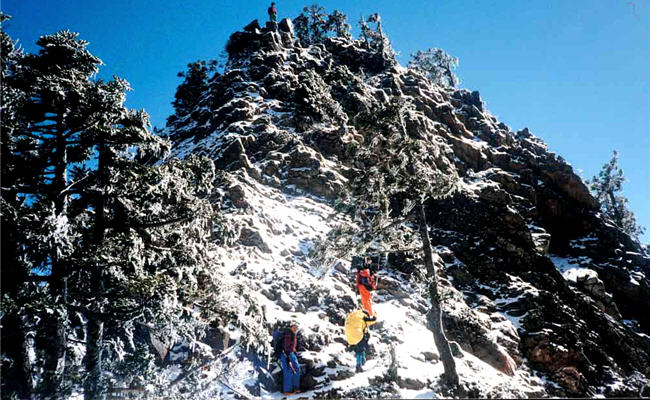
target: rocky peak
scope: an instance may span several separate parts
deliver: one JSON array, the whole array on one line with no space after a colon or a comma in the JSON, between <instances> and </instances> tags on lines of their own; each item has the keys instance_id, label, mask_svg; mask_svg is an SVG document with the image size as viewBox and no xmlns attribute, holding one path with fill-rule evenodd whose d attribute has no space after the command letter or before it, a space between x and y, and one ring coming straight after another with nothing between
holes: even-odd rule
<instances>
[{"instance_id":1,"label":"rocky peak","mask_svg":"<svg viewBox=\"0 0 650 400\"><path fill-rule=\"evenodd\" d=\"M647 381L650 348L649 289L650 260L644 248L601 218L598 204L573 168L527 128L514 132L490 113L477 91L436 86L420 73L398 65L395 60L367 47L362 40L331 37L311 45L302 45L294 36L290 19L260 27L256 20L230 36L226 49L230 57L224 74L216 74L192 113L171 123L165 130L174 143L174 154L180 157L193 153L207 155L228 177L228 185L217 194L236 228L234 251L254 258L268 270L285 278L267 286L250 284L272 311L308 314L311 306L326 311L327 325L315 325L309 350L324 349L329 341L336 341L337 325L354 304L343 267L318 280L303 278L325 295L321 302L305 291L296 290L290 276L307 276L308 250L333 226L323 220L319 227L285 224L268 216L271 208L309 218L305 210L329 210L360 166L355 151L373 139L377 120L396 125L408 135L435 143L460 177L454 196L426 205L444 291L444 323L448 336L458 343L457 355L468 354L511 378L504 378L505 391L482 392L477 394L523 395L513 388L524 374L531 389L536 376L548 380L535 395L573 396L636 394ZM378 327L382 337L376 344L377 354L389 357L387 338L398 337L396 329L420 329L427 302L417 295L420 255L396 249L390 256L389 272L377 300L386 307L403 307L413 318ZM347 379L328 364L344 356L327 353L330 360L311 357L312 370L324 375L312 382L321 394L352 396L353 389L333 389L331 382ZM421 378L410 378L405 366L395 382L399 388L420 388L435 385ZM424 363L435 364L434 356L412 355ZM402 107L398 118L388 119L397 104ZM259 273L249 264L251 277ZM392 387L392 381L377 386Z\"/></svg>"}]
</instances>

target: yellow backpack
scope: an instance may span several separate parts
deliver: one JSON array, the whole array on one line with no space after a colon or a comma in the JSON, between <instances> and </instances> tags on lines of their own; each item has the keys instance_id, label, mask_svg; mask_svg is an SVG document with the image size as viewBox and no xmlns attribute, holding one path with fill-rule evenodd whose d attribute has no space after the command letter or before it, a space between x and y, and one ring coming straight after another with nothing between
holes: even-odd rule
<instances>
[{"instance_id":1,"label":"yellow backpack","mask_svg":"<svg viewBox=\"0 0 650 400\"><path fill-rule=\"evenodd\" d=\"M363 311L359 309L352 312L347 315L345 322L345 331L346 339L349 345L356 345L362 340L364 333L370 325L374 324L377 321L364 321L364 317L367 315Z\"/></svg>"}]
</instances>

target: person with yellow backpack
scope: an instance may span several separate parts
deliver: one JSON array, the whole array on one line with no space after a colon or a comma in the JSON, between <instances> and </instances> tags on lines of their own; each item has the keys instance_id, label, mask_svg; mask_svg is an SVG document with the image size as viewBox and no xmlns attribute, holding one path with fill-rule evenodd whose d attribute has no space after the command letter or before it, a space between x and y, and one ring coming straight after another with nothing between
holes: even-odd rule
<instances>
[{"instance_id":1,"label":"person with yellow backpack","mask_svg":"<svg viewBox=\"0 0 650 400\"><path fill-rule=\"evenodd\" d=\"M345 328L346 340L350 346L354 346L356 357L356 372L362 372L363 368L362 367L366 360L366 349L367 349L370 336L368 327L377 321L376 315L372 315L367 311L363 309L359 309L348 314L345 321Z\"/></svg>"}]
</instances>

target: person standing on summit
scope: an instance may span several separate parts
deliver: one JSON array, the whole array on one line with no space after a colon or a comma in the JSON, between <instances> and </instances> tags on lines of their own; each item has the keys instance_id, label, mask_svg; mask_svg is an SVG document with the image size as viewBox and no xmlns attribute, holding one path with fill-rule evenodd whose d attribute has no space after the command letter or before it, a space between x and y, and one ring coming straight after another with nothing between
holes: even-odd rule
<instances>
[{"instance_id":1,"label":"person standing on summit","mask_svg":"<svg viewBox=\"0 0 650 400\"><path fill-rule=\"evenodd\" d=\"M276 22L277 18L277 10L273 1L270 6L267 11L268 11L270 21L272 22Z\"/></svg>"}]
</instances>

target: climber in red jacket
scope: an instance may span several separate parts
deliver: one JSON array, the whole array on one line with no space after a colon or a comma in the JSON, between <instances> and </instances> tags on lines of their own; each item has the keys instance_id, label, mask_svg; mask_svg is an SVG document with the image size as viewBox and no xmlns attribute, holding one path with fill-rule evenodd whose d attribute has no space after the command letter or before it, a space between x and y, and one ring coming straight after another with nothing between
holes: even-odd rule
<instances>
[{"instance_id":1,"label":"climber in red jacket","mask_svg":"<svg viewBox=\"0 0 650 400\"><path fill-rule=\"evenodd\" d=\"M370 291L376 290L376 285L371 274L369 269L370 259L366 257L364 264L357 266L357 270L355 274L355 283L361 297L362 306L370 315L374 315L372 308L371 296Z\"/></svg>"}]
</instances>

